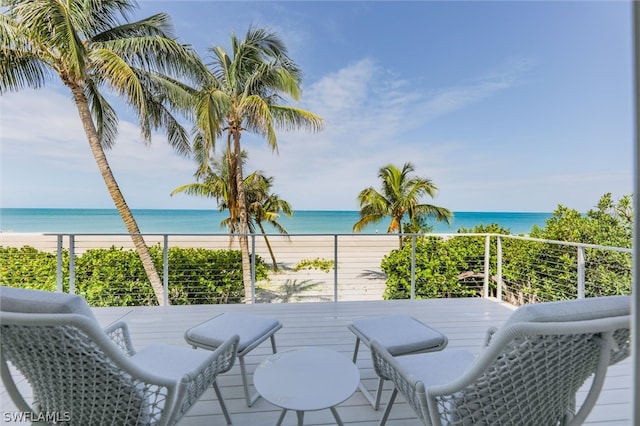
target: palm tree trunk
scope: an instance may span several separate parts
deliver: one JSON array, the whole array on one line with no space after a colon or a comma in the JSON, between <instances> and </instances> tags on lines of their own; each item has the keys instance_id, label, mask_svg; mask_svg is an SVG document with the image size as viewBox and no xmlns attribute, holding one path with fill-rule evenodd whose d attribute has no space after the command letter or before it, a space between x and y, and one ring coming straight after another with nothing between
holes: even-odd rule
<instances>
[{"instance_id":1,"label":"palm tree trunk","mask_svg":"<svg viewBox=\"0 0 640 426\"><path fill-rule=\"evenodd\" d=\"M243 180L240 140L241 134L239 124L237 128L230 127L230 131L233 131L234 141L234 152L236 164L235 170L238 210L238 218L240 226L239 231L239 241L242 259L243 279L245 298L245 303L252 303L252 294L251 263L249 255L248 240L248 232L247 219L248 215Z\"/></svg>"},{"instance_id":2,"label":"palm tree trunk","mask_svg":"<svg viewBox=\"0 0 640 426\"><path fill-rule=\"evenodd\" d=\"M108 190L132 240L154 292L159 305L163 307L165 298L164 287L151 257L148 247L140 233L137 223L121 192L110 167L103 149L89 109L88 102L81 87L75 85L71 90L93 155Z\"/></svg>"},{"instance_id":3,"label":"palm tree trunk","mask_svg":"<svg viewBox=\"0 0 640 426\"><path fill-rule=\"evenodd\" d=\"M264 227L263 227L261 222L258 222L258 225L264 237L265 241L266 244L271 257L274 269L274 272L278 272L278 268L276 259L270 243L266 234Z\"/></svg>"}]
</instances>

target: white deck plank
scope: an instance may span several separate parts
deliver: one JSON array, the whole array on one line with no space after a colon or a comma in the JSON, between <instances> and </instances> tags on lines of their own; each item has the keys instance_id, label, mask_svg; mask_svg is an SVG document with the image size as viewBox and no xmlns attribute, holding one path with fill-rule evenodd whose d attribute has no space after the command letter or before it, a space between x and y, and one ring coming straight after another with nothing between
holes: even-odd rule
<instances>
[{"instance_id":1,"label":"white deck plank","mask_svg":"<svg viewBox=\"0 0 640 426\"><path fill-rule=\"evenodd\" d=\"M512 306L490 299L472 298L467 299L438 299L415 301L379 301L237 305L203 305L191 306L95 308L94 311L101 325L105 326L119 320L125 321L129 326L136 350L156 342L186 346L183 336L186 330L220 313L228 311L247 312L279 319L284 326L276 335L278 350L303 346L324 346L342 353L351 358L356 337L346 328L351 321L363 317L402 313L412 315L447 335L450 348L463 348L478 354L482 347L486 330L489 326L500 326L513 310ZM629 425L631 416L631 360L626 360L611 368L598 404L586 422L590 425ZM245 404L238 363L231 371L219 377L219 384L235 425L274 425L281 410L261 399L248 409ZM371 426L378 424L383 411L374 411L357 390L353 396L336 408L346 425ZM180 423L186 426L225 424L215 393L210 389ZM418 420L400 395L391 413L389 426L418 425ZM366 347L361 346L358 362L361 374L372 389L378 379L370 364L370 353ZM329 410L305 413L305 425L334 425L335 421ZM266 342L246 356L247 365L250 372L270 353L270 344ZM3 387L0 393L2 412L15 410ZM283 425L296 425L295 413L288 413ZM383 396L385 404L392 386L387 382Z\"/></svg>"}]
</instances>

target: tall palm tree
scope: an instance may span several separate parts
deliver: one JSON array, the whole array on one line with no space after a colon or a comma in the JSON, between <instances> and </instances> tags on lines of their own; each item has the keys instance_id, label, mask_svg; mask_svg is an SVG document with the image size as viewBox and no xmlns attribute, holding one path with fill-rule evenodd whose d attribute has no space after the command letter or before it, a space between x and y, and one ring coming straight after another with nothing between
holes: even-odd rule
<instances>
[{"instance_id":1,"label":"tall palm tree","mask_svg":"<svg viewBox=\"0 0 640 426\"><path fill-rule=\"evenodd\" d=\"M310 112L287 104L284 96L297 101L301 94L301 72L297 65L289 58L286 47L277 35L263 29L249 28L243 41L231 34L231 55L221 46L212 47L213 62L209 64L210 74L199 91L196 112L197 133L194 143L200 163L204 166L214 150L216 138L224 134L229 153L234 152L236 160L240 158L242 134L246 131L264 136L272 150L277 151L276 128L290 130L301 128L316 131L321 129L323 119ZM251 270L248 245L248 214L243 182L243 168L241 163L235 168L239 223L239 237L242 254L243 273L246 301L251 302Z\"/></svg>"},{"instance_id":2,"label":"tall palm tree","mask_svg":"<svg viewBox=\"0 0 640 426\"><path fill-rule=\"evenodd\" d=\"M286 229L277 221L281 213L291 217L293 213L291 206L286 200L282 199L276 194L270 192L273 184L273 177L266 177L259 173L253 175L252 184L247 187L246 193L249 218L249 229L251 233L255 233L255 226L257 225L264 238L273 263L274 271L278 272L278 265L273 250L266 233L263 222L270 223L280 234L287 234Z\"/></svg>"},{"instance_id":3,"label":"tall palm tree","mask_svg":"<svg viewBox=\"0 0 640 426\"><path fill-rule=\"evenodd\" d=\"M381 180L382 186L381 191L369 187L361 191L357 198L360 205L360 220L354 224L353 231L358 232L368 225L379 222L386 217L392 218L386 233L403 233L403 220L406 214L411 224L421 217L428 216L434 217L439 221L445 221L449 223L453 215L448 209L428 204L420 203L420 199L426 195L434 198L437 188L431 180L409 175L414 171L414 166L408 162L400 169L391 164L381 168L378 175Z\"/></svg>"},{"instance_id":4,"label":"tall palm tree","mask_svg":"<svg viewBox=\"0 0 640 426\"><path fill-rule=\"evenodd\" d=\"M191 76L202 70L202 64L193 51L175 40L171 32L169 16L160 13L136 22L127 22L127 15L137 7L132 0L2 0L3 12L0 16L0 94L27 88L39 88L56 75L71 92L92 153L111 197L129 232L149 278L159 304L163 304L164 290L144 240L111 170L105 152L116 142L118 131L118 116L101 90L107 89L123 98L139 118L142 136L148 144L153 130L165 127L169 143L180 153L188 155L190 147L188 134L179 123L172 111L188 112L189 98L178 80L170 76Z\"/></svg>"}]
</instances>

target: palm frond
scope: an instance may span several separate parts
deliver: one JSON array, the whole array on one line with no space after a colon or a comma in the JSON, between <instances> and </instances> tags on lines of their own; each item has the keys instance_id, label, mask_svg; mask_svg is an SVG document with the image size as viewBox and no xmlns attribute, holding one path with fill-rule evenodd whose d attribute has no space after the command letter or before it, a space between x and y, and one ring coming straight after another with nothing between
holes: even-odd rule
<instances>
[{"instance_id":1,"label":"palm frond","mask_svg":"<svg viewBox=\"0 0 640 426\"><path fill-rule=\"evenodd\" d=\"M92 48L109 50L117 54L133 67L136 67L194 83L200 83L204 81L204 75L205 71L197 54L188 46L183 45L171 39L155 35L112 39L92 43Z\"/></svg>"},{"instance_id":2,"label":"palm frond","mask_svg":"<svg viewBox=\"0 0 640 426\"><path fill-rule=\"evenodd\" d=\"M289 131L303 128L313 132L321 131L323 127L323 118L306 110L294 107L281 105L270 105L270 111L274 122L278 128Z\"/></svg>"},{"instance_id":3,"label":"palm frond","mask_svg":"<svg viewBox=\"0 0 640 426\"><path fill-rule=\"evenodd\" d=\"M51 75L50 70L44 62L26 46L21 43L16 43L17 39L11 42L9 38L12 31L0 24L0 38L2 41L0 47L0 94L10 91L18 91L27 87L36 89L42 87Z\"/></svg>"},{"instance_id":4,"label":"palm frond","mask_svg":"<svg viewBox=\"0 0 640 426\"><path fill-rule=\"evenodd\" d=\"M111 149L116 140L118 133L118 118L114 109L102 95L93 81L89 81L85 88L84 92L90 106L92 114L101 144L104 149Z\"/></svg>"},{"instance_id":5,"label":"palm frond","mask_svg":"<svg viewBox=\"0 0 640 426\"><path fill-rule=\"evenodd\" d=\"M17 21L7 14L0 14L0 94L10 91L19 91L26 87L37 88L43 86L49 76L48 69L46 65L31 47L28 39Z\"/></svg>"}]
</instances>

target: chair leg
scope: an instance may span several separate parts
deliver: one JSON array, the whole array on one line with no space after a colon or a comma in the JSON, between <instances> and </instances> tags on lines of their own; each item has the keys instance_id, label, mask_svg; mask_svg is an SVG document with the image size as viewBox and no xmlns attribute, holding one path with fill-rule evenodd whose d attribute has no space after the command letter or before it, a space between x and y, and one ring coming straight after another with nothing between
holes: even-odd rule
<instances>
[{"instance_id":1,"label":"chair leg","mask_svg":"<svg viewBox=\"0 0 640 426\"><path fill-rule=\"evenodd\" d=\"M380 406L381 399L384 383L384 379L380 378L379 379L378 384L375 401L374 410L378 410Z\"/></svg>"},{"instance_id":2,"label":"chair leg","mask_svg":"<svg viewBox=\"0 0 640 426\"><path fill-rule=\"evenodd\" d=\"M359 384L359 388L365 398L376 411L379 409L380 405L383 386L384 380L380 378L378 384L375 398L365 387L361 381ZM356 364L357 362L358 351L359 351L360 338L356 336L356 341L354 349L353 359L353 363Z\"/></svg>"},{"instance_id":3,"label":"chair leg","mask_svg":"<svg viewBox=\"0 0 640 426\"><path fill-rule=\"evenodd\" d=\"M221 407L221 409L225 417L227 424L228 425L232 425L232 421L221 393L217 383L217 381L214 381L212 386L213 386L217 398Z\"/></svg>"},{"instance_id":4,"label":"chair leg","mask_svg":"<svg viewBox=\"0 0 640 426\"><path fill-rule=\"evenodd\" d=\"M355 348L354 346L353 363L355 364L357 360L358 353L359 347L360 339L358 336L356 339Z\"/></svg>"},{"instance_id":5,"label":"chair leg","mask_svg":"<svg viewBox=\"0 0 640 426\"><path fill-rule=\"evenodd\" d=\"M257 393L252 396L250 395L247 376L246 368L244 358L243 356L239 356L238 358L240 366L244 393L247 406L250 407L256 402L260 395Z\"/></svg>"},{"instance_id":6,"label":"chair leg","mask_svg":"<svg viewBox=\"0 0 640 426\"><path fill-rule=\"evenodd\" d=\"M388 418L398 392L397 388L394 387L394 388L388 401L387 406L379 424L379 426L383 426L385 425Z\"/></svg>"},{"instance_id":7,"label":"chair leg","mask_svg":"<svg viewBox=\"0 0 640 426\"><path fill-rule=\"evenodd\" d=\"M275 339L275 334L272 334L270 337L272 349L272 353L274 354L278 352L277 351Z\"/></svg>"}]
</instances>

